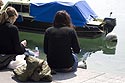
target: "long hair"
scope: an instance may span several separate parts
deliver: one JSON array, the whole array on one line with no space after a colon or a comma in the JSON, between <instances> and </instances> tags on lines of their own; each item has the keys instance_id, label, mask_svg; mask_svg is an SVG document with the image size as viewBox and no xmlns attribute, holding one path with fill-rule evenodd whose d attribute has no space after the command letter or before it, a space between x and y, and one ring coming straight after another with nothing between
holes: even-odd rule
<instances>
[{"instance_id":1,"label":"long hair","mask_svg":"<svg viewBox=\"0 0 125 83\"><path fill-rule=\"evenodd\" d=\"M1 10L1 6L5 5L4 4L2 0L0 0L0 8Z\"/></svg>"},{"instance_id":2,"label":"long hair","mask_svg":"<svg viewBox=\"0 0 125 83\"><path fill-rule=\"evenodd\" d=\"M73 28L73 24L72 24L70 15L64 10L60 10L62 11L57 11L56 15L55 16L53 26L57 28L60 27L64 27L65 26Z\"/></svg>"},{"instance_id":3,"label":"long hair","mask_svg":"<svg viewBox=\"0 0 125 83\"><path fill-rule=\"evenodd\" d=\"M2 24L7 21L10 20L14 20L9 18L11 17L16 16L18 17L18 14L16 10L16 9L10 6L9 6L5 9L7 10L2 11L0 15L0 24Z\"/></svg>"}]
</instances>

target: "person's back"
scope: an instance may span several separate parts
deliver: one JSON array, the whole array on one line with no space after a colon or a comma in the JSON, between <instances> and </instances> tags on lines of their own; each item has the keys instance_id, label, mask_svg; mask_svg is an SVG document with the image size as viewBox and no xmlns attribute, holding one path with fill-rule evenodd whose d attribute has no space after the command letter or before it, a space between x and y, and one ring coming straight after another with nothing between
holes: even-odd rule
<instances>
[{"instance_id":1,"label":"person's back","mask_svg":"<svg viewBox=\"0 0 125 83\"><path fill-rule=\"evenodd\" d=\"M51 27L53 28L50 28L47 30L49 38L48 36L48 47L49 45L48 50L48 55L47 53L48 63L50 64L55 68L64 68L68 67L67 68L72 66L74 62L73 56L70 55L72 55L72 51L71 47L75 47L74 51L76 52L74 53L79 53L79 48L77 44L74 43L77 43L73 41L75 38L74 30L73 29L68 27L55 28ZM75 41L77 41L76 39Z\"/></svg>"},{"instance_id":2,"label":"person's back","mask_svg":"<svg viewBox=\"0 0 125 83\"><path fill-rule=\"evenodd\" d=\"M77 39L77 35L74 29L72 28L71 27L70 22L70 18L68 17L66 12L64 11L59 11L58 14L60 13L62 14L66 14L67 18L65 19L65 17L64 17L61 19L60 20L60 21L56 22L55 21L55 26L51 27L46 30L44 41L44 51L47 55L47 61L49 65L52 69L62 69L71 68L75 62L74 55L73 57L72 53L79 53L80 51L80 49L79 44ZM65 20L66 20L66 22L66 23L62 23L65 21L62 21L63 19ZM68 23L67 22L69 23L66 25L62 25L64 24ZM55 16L56 21L57 21L56 17Z\"/></svg>"},{"instance_id":3,"label":"person's back","mask_svg":"<svg viewBox=\"0 0 125 83\"><path fill-rule=\"evenodd\" d=\"M16 10L14 9L16 8L11 7L7 7L6 10L1 12L0 19L0 69L2 69L2 68L7 66L11 60L12 60L17 56L15 55L22 54L25 52L25 48L26 44L25 43L27 42L22 41L20 44L19 39L19 35L17 27L14 25L13 24L16 20L18 16L18 14Z\"/></svg>"},{"instance_id":4,"label":"person's back","mask_svg":"<svg viewBox=\"0 0 125 83\"><path fill-rule=\"evenodd\" d=\"M24 52L20 45L20 43L18 38L19 34L18 36L18 31L17 27L8 22L3 23L5 24L0 25L0 54L23 54Z\"/></svg>"}]
</instances>

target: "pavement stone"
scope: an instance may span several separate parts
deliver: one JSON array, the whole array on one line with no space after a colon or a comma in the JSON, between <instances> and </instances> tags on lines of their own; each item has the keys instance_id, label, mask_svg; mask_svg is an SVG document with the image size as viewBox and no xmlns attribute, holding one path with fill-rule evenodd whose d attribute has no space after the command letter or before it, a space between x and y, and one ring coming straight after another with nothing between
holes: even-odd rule
<instances>
[{"instance_id":1,"label":"pavement stone","mask_svg":"<svg viewBox=\"0 0 125 83\"><path fill-rule=\"evenodd\" d=\"M77 72L67 73L58 73L54 75L53 76L53 81L51 82L24 82L26 83L125 83L125 78L124 76L120 76L115 74L111 74L103 72L100 72L92 70L78 68ZM3 83L24 83L22 82L20 82L14 79L13 80L13 75L14 75L12 71L8 71L6 70L4 71L0 71L0 82Z\"/></svg>"}]
</instances>

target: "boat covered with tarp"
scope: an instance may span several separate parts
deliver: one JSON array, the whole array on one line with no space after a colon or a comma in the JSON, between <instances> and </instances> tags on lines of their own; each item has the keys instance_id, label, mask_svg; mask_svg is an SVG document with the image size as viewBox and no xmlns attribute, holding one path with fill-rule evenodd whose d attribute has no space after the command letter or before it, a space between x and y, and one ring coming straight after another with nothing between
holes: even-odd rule
<instances>
[{"instance_id":1,"label":"boat covered with tarp","mask_svg":"<svg viewBox=\"0 0 125 83\"><path fill-rule=\"evenodd\" d=\"M67 2L57 1L42 3L41 1L36 3L37 2L34 2L30 3L30 15L34 17L34 20L45 22L53 23L53 20L55 15L57 11L62 10L66 10L70 15L72 19L73 24L78 27L82 27L83 26L92 19L91 15L95 18L97 18L97 15L95 13L90 7L85 0L81 0L83 1L71 2Z\"/></svg>"},{"instance_id":2,"label":"boat covered with tarp","mask_svg":"<svg viewBox=\"0 0 125 83\"><path fill-rule=\"evenodd\" d=\"M57 11L61 10L65 10L70 14L72 22L75 27L76 30L78 34L78 36L83 37L93 38L101 36L101 35L106 33L106 34L112 31L116 25L116 20L115 18L111 18L99 19L95 12L92 9L85 0L79 0L69 1L49 0L45 1L39 0L33 0L27 1L19 0L16 0L12 1L8 1L5 5L2 10L3 10L8 6L13 6L18 11L19 15L19 16L16 22L15 23L19 28L19 30L23 31L27 31L39 33L44 33L46 29L52 25L54 18L55 15Z\"/></svg>"}]
</instances>

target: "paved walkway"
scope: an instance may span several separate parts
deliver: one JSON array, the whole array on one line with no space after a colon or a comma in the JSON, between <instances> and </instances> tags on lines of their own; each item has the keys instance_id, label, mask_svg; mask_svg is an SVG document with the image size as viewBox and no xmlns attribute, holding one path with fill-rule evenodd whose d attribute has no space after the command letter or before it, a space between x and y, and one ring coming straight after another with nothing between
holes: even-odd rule
<instances>
[{"instance_id":1,"label":"paved walkway","mask_svg":"<svg viewBox=\"0 0 125 83\"><path fill-rule=\"evenodd\" d=\"M53 81L50 83L125 83L125 78L124 76L120 76L113 74L106 73L102 72L99 72L91 70L78 68L78 71L74 73L58 73L55 75L53 75ZM0 82L3 83L21 83L23 82L19 82L13 79L13 72L11 71L0 71ZM47 82L41 82L43 83L49 83ZM28 83L32 83L30 82L25 82ZM36 82L38 83L40 83L40 82ZM34 83L35 83L35 82L31 82Z\"/></svg>"}]
</instances>

